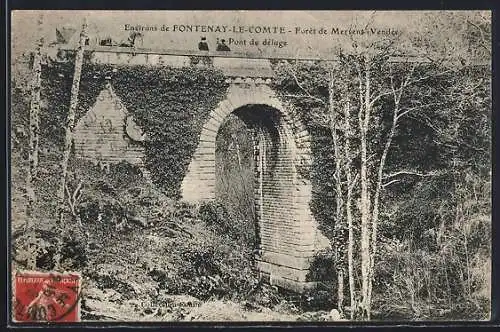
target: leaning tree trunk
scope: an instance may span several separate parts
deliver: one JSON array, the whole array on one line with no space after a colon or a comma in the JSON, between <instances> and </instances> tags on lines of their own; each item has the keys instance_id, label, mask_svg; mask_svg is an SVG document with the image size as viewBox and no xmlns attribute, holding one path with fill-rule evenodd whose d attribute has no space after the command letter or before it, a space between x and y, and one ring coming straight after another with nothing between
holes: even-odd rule
<instances>
[{"instance_id":1,"label":"leaning tree trunk","mask_svg":"<svg viewBox=\"0 0 500 332\"><path fill-rule=\"evenodd\" d=\"M380 198L383 187L382 183L384 170L388 154L394 137L396 133L396 129L398 125L398 121L401 115L400 112L400 103L403 92L403 88L407 85L412 74L413 70L408 75L405 83L402 83L399 89L395 89L392 75L390 78L394 104L392 121L390 130L389 131L379 163L377 173L377 180L375 188L375 192L373 201L372 220L371 252L370 267L370 274L368 292L368 300L371 304L375 265L375 259L377 252L377 236L380 205Z\"/></svg>"},{"instance_id":2,"label":"leaning tree trunk","mask_svg":"<svg viewBox=\"0 0 500 332\"><path fill-rule=\"evenodd\" d=\"M71 91L70 106L65 125L65 139L63 151L63 156L61 164L62 175L61 176L61 182L58 194L58 220L61 225L64 219L64 210L65 194L68 165L73 139L73 131L78 100L81 73L83 61L84 49L86 38L86 30L87 26L85 21L80 35L80 40L75 59L75 66Z\"/></svg>"},{"instance_id":3,"label":"leaning tree trunk","mask_svg":"<svg viewBox=\"0 0 500 332\"><path fill-rule=\"evenodd\" d=\"M33 206L36 200L36 197L33 186L33 181L36 174L38 163L39 139L39 118L40 104L41 82L41 49L43 45L43 37L40 36L33 56L32 71L33 73L31 85L31 99L29 117L29 137L28 158L29 162L27 170L26 187L28 201L27 204L27 223L26 228L29 228L30 219L32 215ZM38 21L40 33L41 34L41 29L43 17L41 14Z\"/></svg>"},{"instance_id":4,"label":"leaning tree trunk","mask_svg":"<svg viewBox=\"0 0 500 332\"><path fill-rule=\"evenodd\" d=\"M26 219L24 227L25 232L30 232L32 237L33 216L33 212L36 201L36 196L33 183L37 173L39 144L39 120L40 104L41 82L41 49L43 45L42 27L43 15L40 15L38 21L38 28L40 37L37 43L33 58L32 69L33 75L31 85L31 97L29 117L29 135L28 158L28 163L26 181L27 204L26 211ZM30 259L28 262L28 269L35 269L35 255L31 255Z\"/></svg>"}]
</instances>

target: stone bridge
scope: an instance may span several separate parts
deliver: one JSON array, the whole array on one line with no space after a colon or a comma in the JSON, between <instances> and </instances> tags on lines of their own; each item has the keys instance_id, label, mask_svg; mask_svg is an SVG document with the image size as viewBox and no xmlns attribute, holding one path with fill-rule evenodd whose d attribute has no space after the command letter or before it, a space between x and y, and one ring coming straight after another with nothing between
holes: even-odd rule
<instances>
[{"instance_id":1,"label":"stone bridge","mask_svg":"<svg viewBox=\"0 0 500 332\"><path fill-rule=\"evenodd\" d=\"M310 138L305 126L282 104L269 84L274 75L269 59L258 59L239 54L211 54L199 52L160 52L112 47L93 47L90 60L95 63L142 65L166 65L174 67L195 66L212 66L222 70L229 84L227 96L210 114L201 132L198 145L182 183L182 195L184 200L194 202L215 200L215 157L216 139L219 129L228 115L233 113L258 133L254 148L255 182L254 188L257 225L260 246L256 259L259 271L272 284L300 292L314 286L314 282L306 279L313 254L328 245L328 241L322 236L310 211L311 185L309 180L301 176L300 168L309 168L311 159ZM116 109L116 104L120 102L109 85L107 90L102 92L93 108L75 127L75 149L78 156L85 157L95 157L95 150L101 150L100 157L111 162L128 158L135 164L141 152L140 146L131 146L131 142L124 142L123 133L117 132L113 139L108 133L106 141L113 141L115 146L123 145L125 150L114 152L110 148L89 144L89 136L100 136L97 132L92 133L92 122L99 118L109 121L122 121L127 115L122 105ZM93 137L94 142L100 138Z\"/></svg>"}]
</instances>

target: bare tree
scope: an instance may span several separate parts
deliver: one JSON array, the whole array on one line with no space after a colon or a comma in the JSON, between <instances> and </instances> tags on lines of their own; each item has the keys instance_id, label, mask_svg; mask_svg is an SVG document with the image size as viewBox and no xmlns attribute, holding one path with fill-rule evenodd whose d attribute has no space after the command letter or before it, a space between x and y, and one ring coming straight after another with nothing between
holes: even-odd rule
<instances>
[{"instance_id":1,"label":"bare tree","mask_svg":"<svg viewBox=\"0 0 500 332\"><path fill-rule=\"evenodd\" d=\"M33 54L31 92L31 99L29 117L29 135L28 158L28 164L26 180L27 205L26 212L25 232L29 232L33 235L31 228L33 225L33 212L36 201L36 196L33 183L37 173L39 145L39 122L40 104L41 82L41 51L44 41L42 34L43 14L40 14L38 20L38 33L41 35L37 42L36 48ZM34 269L36 262L31 257L28 260L28 269Z\"/></svg>"},{"instance_id":2,"label":"bare tree","mask_svg":"<svg viewBox=\"0 0 500 332\"><path fill-rule=\"evenodd\" d=\"M353 188L357 181L358 176L357 172L354 179L352 179L351 162L352 162L351 151L350 138L352 134L351 132L350 119L350 102L346 101L344 108L344 115L345 141L344 148L346 164L345 167L345 175L347 184L346 203L345 201L346 218L348 229L347 259L348 265L348 276L350 300L350 304L351 308L350 313L350 318L353 319L357 309L357 304L355 298L354 264L353 260L354 244L353 215L352 217L352 206Z\"/></svg>"},{"instance_id":3,"label":"bare tree","mask_svg":"<svg viewBox=\"0 0 500 332\"><path fill-rule=\"evenodd\" d=\"M341 90L342 95L347 96L348 92L345 78L339 80L335 75L343 72L339 63L328 62L322 63L326 71L326 79L328 86L328 95L326 100L316 95L302 84L298 76L298 61L295 66L287 66L287 71L293 78L302 93L285 96L295 98L308 99L323 106L323 112L320 107L314 114L313 121L330 129L334 159L334 176L335 206L333 219L335 223L336 235L342 234L346 227L348 235L347 243L338 243L344 239L337 239L333 245L337 263L337 309L343 313L344 299L345 259L347 255L347 275L349 288L350 310L350 315L353 319L357 306L355 298L356 291L355 287L354 266L354 230L352 208L353 193L360 174L352 168L353 152L351 145L351 138L354 134L351 125L351 106L348 98L343 98L339 103L336 99L336 91ZM347 245L347 250L343 249Z\"/></svg>"},{"instance_id":4,"label":"bare tree","mask_svg":"<svg viewBox=\"0 0 500 332\"><path fill-rule=\"evenodd\" d=\"M328 122L330 127L334 152L335 164L334 178L335 186L335 215L334 219L336 228L342 232L343 221L342 214L344 203L344 192L342 187L343 167L343 158L338 131L338 127L339 123L334 100L334 74L331 65L328 71L328 113L330 118ZM344 293L344 265L339 262L343 262L343 246L337 246L336 250L337 258L337 277L338 287L337 291L338 305L338 309L341 313L343 309Z\"/></svg>"},{"instance_id":5,"label":"bare tree","mask_svg":"<svg viewBox=\"0 0 500 332\"><path fill-rule=\"evenodd\" d=\"M64 206L66 185L68 170L68 165L73 139L73 130L75 123L75 117L78 104L78 98L84 51L85 44L87 37L87 24L85 19L83 24L78 48L76 53L75 66L71 91L71 96L70 105L65 125L65 142L63 150L63 158L61 164L62 175L61 176L61 182L58 194L58 213L57 218L62 225L64 217Z\"/></svg>"}]
</instances>

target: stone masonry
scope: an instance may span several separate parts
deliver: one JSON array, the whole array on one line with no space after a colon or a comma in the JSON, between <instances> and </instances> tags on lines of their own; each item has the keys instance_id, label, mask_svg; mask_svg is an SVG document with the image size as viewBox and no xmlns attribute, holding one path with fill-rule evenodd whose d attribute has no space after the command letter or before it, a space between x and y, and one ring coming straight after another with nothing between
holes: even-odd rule
<instances>
[{"instance_id":1,"label":"stone masonry","mask_svg":"<svg viewBox=\"0 0 500 332\"><path fill-rule=\"evenodd\" d=\"M127 124L129 127L135 125L131 120L122 102L114 92L110 84L107 84L106 88L101 91L94 106L78 121L74 129L74 144L76 156L106 165L112 163L117 163L121 161L126 161L136 166L143 167L143 162L144 149L141 142L135 141L127 135Z\"/></svg>"}]
</instances>

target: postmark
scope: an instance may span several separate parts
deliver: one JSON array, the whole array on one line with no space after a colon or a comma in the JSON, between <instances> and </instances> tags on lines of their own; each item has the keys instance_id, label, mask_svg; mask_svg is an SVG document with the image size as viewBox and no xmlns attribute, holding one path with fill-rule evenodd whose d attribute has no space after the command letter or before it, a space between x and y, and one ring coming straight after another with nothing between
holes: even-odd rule
<instances>
[{"instance_id":1,"label":"postmark","mask_svg":"<svg viewBox=\"0 0 500 332\"><path fill-rule=\"evenodd\" d=\"M80 302L81 278L78 273L34 272L17 272L15 276L14 283L13 314L15 322L76 322L80 321Z\"/></svg>"}]
</instances>

